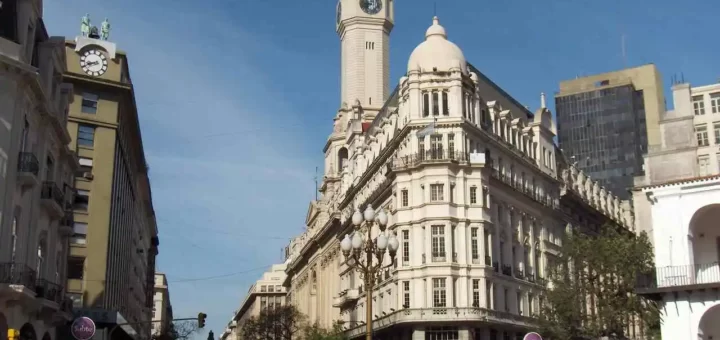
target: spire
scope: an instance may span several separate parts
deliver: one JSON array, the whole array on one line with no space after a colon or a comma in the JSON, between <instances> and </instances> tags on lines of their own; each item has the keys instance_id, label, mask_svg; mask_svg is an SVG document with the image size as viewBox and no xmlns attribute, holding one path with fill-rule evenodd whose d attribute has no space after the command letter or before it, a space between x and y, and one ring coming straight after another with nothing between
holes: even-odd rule
<instances>
[{"instance_id":1,"label":"spire","mask_svg":"<svg viewBox=\"0 0 720 340\"><path fill-rule=\"evenodd\" d=\"M543 92L541 92L541 108L544 109L546 108L546 100L545 93Z\"/></svg>"}]
</instances>

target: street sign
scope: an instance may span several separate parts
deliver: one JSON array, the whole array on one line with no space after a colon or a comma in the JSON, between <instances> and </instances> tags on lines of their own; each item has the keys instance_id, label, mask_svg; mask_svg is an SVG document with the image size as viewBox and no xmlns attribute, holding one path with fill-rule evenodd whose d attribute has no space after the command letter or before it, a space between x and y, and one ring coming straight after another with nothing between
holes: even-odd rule
<instances>
[{"instance_id":1,"label":"street sign","mask_svg":"<svg viewBox=\"0 0 720 340\"><path fill-rule=\"evenodd\" d=\"M523 340L542 340L542 338L538 333L534 332L529 332L531 333L527 333L524 337Z\"/></svg>"},{"instance_id":2,"label":"street sign","mask_svg":"<svg viewBox=\"0 0 720 340\"><path fill-rule=\"evenodd\" d=\"M79 317L74 320L71 326L71 334L78 340L88 340L92 338L95 334L96 330L96 326L92 319L88 317Z\"/></svg>"}]
</instances>

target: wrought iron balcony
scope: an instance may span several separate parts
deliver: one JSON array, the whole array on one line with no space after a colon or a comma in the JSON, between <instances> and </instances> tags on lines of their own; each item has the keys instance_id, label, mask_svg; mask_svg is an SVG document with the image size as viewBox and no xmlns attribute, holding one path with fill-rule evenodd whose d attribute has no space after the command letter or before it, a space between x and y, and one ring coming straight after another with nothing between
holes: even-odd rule
<instances>
[{"instance_id":1,"label":"wrought iron balcony","mask_svg":"<svg viewBox=\"0 0 720 340\"><path fill-rule=\"evenodd\" d=\"M63 191L58 187L56 183L47 181L42 184L41 196L41 200L43 204L48 211L49 214L56 218L59 218L63 216L65 212L65 200Z\"/></svg>"},{"instance_id":2,"label":"wrought iron balcony","mask_svg":"<svg viewBox=\"0 0 720 340\"><path fill-rule=\"evenodd\" d=\"M706 264L700 264L673 266L659 267L652 273L639 276L637 286L639 292L647 291L648 292L667 289L671 290L675 287L702 286L703 287L712 286L716 286L720 287L720 266L718 262Z\"/></svg>"},{"instance_id":3,"label":"wrought iron balcony","mask_svg":"<svg viewBox=\"0 0 720 340\"><path fill-rule=\"evenodd\" d=\"M416 167L425 164L451 162L458 163L467 161L467 157L466 154L452 150L430 149L410 155L397 157L389 161L389 165L392 170L404 169Z\"/></svg>"},{"instance_id":4,"label":"wrought iron balcony","mask_svg":"<svg viewBox=\"0 0 720 340\"><path fill-rule=\"evenodd\" d=\"M538 192L533 191L527 184L523 184L517 177L513 178L509 173L501 172L495 168L490 168L491 177L496 179L518 192L541 204L551 208L557 208L559 205L557 201L549 195L542 195Z\"/></svg>"},{"instance_id":5,"label":"wrought iron balcony","mask_svg":"<svg viewBox=\"0 0 720 340\"><path fill-rule=\"evenodd\" d=\"M39 279L37 282L36 289L37 297L40 298L57 303L58 305L62 304L64 299L63 292L63 287L57 284L44 279Z\"/></svg>"},{"instance_id":6,"label":"wrought iron balcony","mask_svg":"<svg viewBox=\"0 0 720 340\"><path fill-rule=\"evenodd\" d=\"M37 158L33 153L29 152L20 152L18 158L18 181L22 186L31 187L37 185L39 182L38 178L39 168L39 162Z\"/></svg>"},{"instance_id":7,"label":"wrought iron balcony","mask_svg":"<svg viewBox=\"0 0 720 340\"><path fill-rule=\"evenodd\" d=\"M502 273L503 275L512 276L512 267L509 265L502 265Z\"/></svg>"},{"instance_id":8,"label":"wrought iron balcony","mask_svg":"<svg viewBox=\"0 0 720 340\"><path fill-rule=\"evenodd\" d=\"M36 291L36 272L28 266L24 264L13 262L6 263L0 263L0 284L21 285L32 291Z\"/></svg>"}]
</instances>

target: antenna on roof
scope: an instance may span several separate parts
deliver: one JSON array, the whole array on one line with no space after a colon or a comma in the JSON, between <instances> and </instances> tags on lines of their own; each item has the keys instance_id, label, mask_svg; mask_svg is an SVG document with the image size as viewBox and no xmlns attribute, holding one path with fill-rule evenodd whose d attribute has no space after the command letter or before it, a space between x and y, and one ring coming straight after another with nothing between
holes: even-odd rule
<instances>
[{"instance_id":1,"label":"antenna on roof","mask_svg":"<svg viewBox=\"0 0 720 340\"><path fill-rule=\"evenodd\" d=\"M314 180L315 185L314 189L315 193L315 199L317 202L318 198L318 168L316 165Z\"/></svg>"},{"instance_id":2,"label":"antenna on roof","mask_svg":"<svg viewBox=\"0 0 720 340\"><path fill-rule=\"evenodd\" d=\"M435 1L434 4L434 11L433 15L436 16L437 16L437 1Z\"/></svg>"}]
</instances>

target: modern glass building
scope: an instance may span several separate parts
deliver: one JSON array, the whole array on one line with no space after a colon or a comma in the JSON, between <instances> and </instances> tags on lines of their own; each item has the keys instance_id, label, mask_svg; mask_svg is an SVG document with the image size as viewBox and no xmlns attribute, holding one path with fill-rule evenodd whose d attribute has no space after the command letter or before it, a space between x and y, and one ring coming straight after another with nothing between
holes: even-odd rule
<instances>
[{"instance_id":1,"label":"modern glass building","mask_svg":"<svg viewBox=\"0 0 720 340\"><path fill-rule=\"evenodd\" d=\"M560 83L560 91L555 98L558 126L558 142L565 155L589 176L600 181L603 185L623 199L629 198L628 189L633 188L633 177L643 174L643 156L659 137L659 132L657 128L661 110L665 110L660 76L654 65L645 65L636 68L576 79Z\"/></svg>"}]
</instances>

